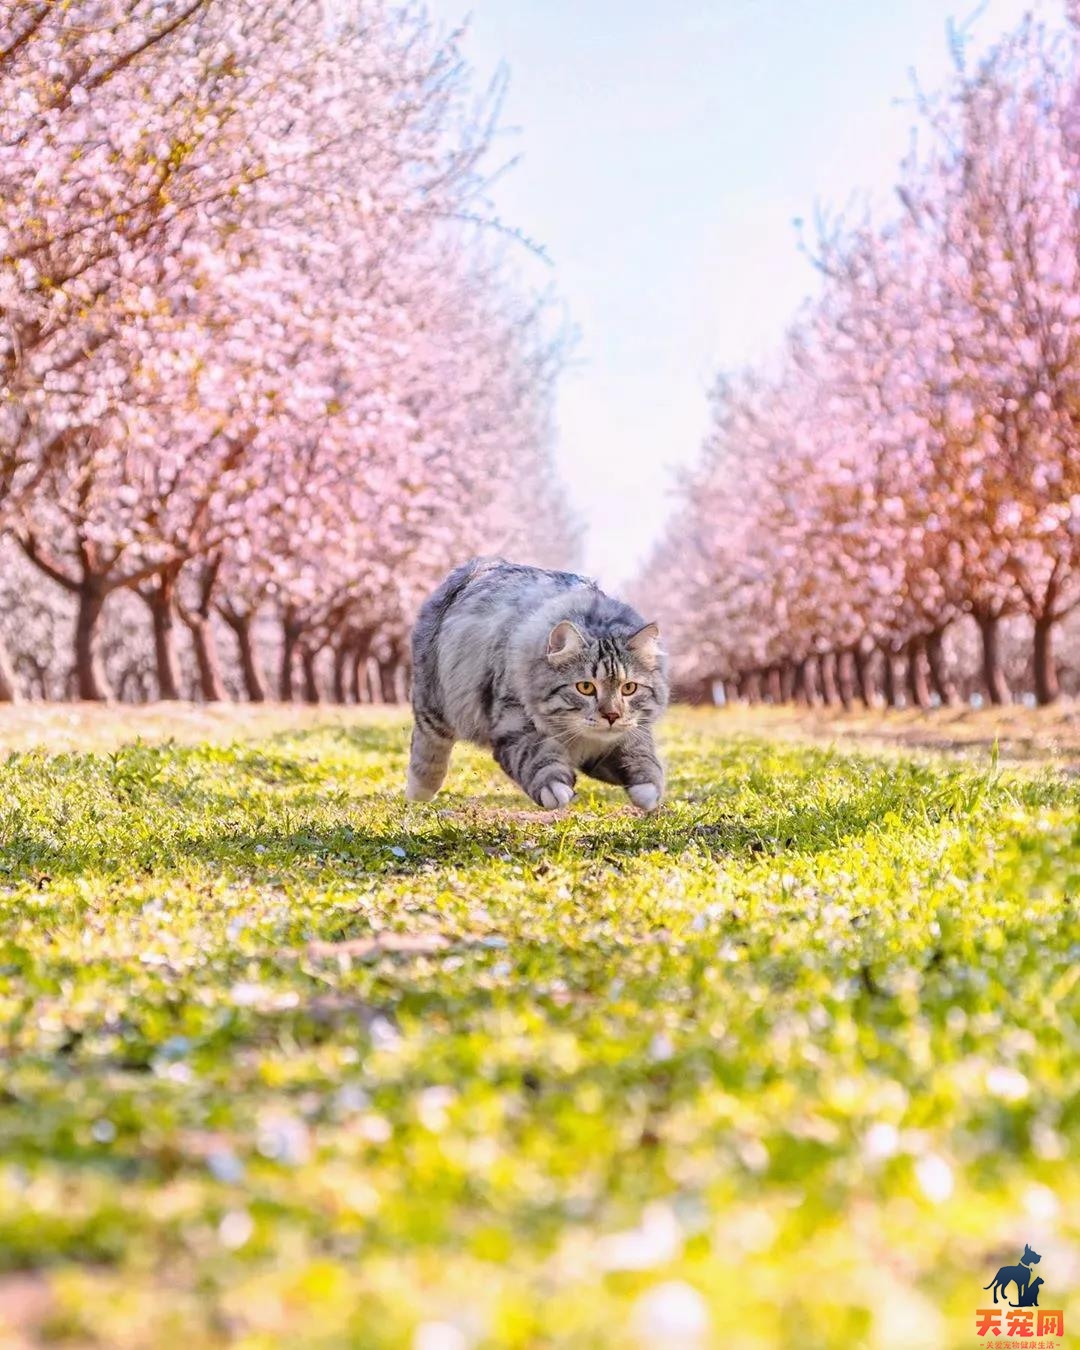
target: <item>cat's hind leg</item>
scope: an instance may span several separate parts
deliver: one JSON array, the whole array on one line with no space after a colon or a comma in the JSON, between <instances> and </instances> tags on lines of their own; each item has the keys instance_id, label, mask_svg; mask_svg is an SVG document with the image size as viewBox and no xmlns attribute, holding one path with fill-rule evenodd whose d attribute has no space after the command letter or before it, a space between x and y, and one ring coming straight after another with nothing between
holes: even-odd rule
<instances>
[{"instance_id":1,"label":"cat's hind leg","mask_svg":"<svg viewBox=\"0 0 1080 1350\"><path fill-rule=\"evenodd\" d=\"M410 746L410 755L406 787L406 798L410 801L430 801L441 788L447 774L454 738L433 725L431 721L418 715L414 724Z\"/></svg>"}]
</instances>

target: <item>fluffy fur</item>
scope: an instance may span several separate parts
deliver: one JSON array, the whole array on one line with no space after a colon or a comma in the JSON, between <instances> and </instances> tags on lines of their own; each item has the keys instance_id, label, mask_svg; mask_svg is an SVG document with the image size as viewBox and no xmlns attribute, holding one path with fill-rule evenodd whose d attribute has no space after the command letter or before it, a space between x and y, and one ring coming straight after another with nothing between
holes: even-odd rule
<instances>
[{"instance_id":1,"label":"fluffy fur","mask_svg":"<svg viewBox=\"0 0 1080 1350\"><path fill-rule=\"evenodd\" d=\"M454 741L460 738L491 749L498 764L539 805L550 810L565 806L573 797L576 771L624 787L633 803L644 811L657 808L663 795L664 776L650 730L668 702L666 667L657 629L626 604L607 596L591 581L580 576L514 564L495 558L478 558L454 570L423 605L412 636L414 724L407 787L409 800L429 801L444 782Z\"/></svg>"}]
</instances>

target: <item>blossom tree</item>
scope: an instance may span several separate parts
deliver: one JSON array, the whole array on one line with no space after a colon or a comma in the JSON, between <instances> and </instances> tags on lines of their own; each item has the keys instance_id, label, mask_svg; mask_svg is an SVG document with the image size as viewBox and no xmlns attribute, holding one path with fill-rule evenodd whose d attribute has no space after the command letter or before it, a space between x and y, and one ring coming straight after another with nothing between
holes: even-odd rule
<instances>
[{"instance_id":1,"label":"blossom tree","mask_svg":"<svg viewBox=\"0 0 1080 1350\"><path fill-rule=\"evenodd\" d=\"M876 698L866 656L878 647L886 700L900 700L894 660L906 658L908 699L922 706L957 697L944 649L945 632L961 615L974 617L981 637L984 692L995 703L1010 698L1001 652L1001 621L1023 612L1032 622L1034 697L1049 703L1059 691L1051 634L1080 603L1076 549L1080 534L1077 355L1080 338L1080 147L1076 48L1029 19L938 99L923 102L929 147L905 166L896 218L828 232L817 251L823 289L792 334L775 374L748 377L714 406L714 426L660 556L685 555L685 539L692 539L705 592L691 588L682 606L682 633L711 671L751 697Z\"/></svg>"},{"instance_id":2,"label":"blossom tree","mask_svg":"<svg viewBox=\"0 0 1080 1350\"><path fill-rule=\"evenodd\" d=\"M80 697L108 695L95 644L107 597L125 589L142 597L151 615L160 695L178 696L177 619L190 630L204 698L224 693L212 619L218 615L236 632L248 695L265 695L252 635L259 609L273 605L284 631L283 692L291 693L292 656L303 655L309 696L319 649L336 642L342 671L375 637L402 658L406 613L466 539L481 548L508 531L508 484L551 500L550 517L518 537L555 539L566 511L551 481L549 411L558 349L541 337L542 316L515 301L505 265L474 240L493 106L468 111L467 74L453 41L439 37L419 12L383 4L203 0L160 20L160 5L84 3L8 9L0 75L26 103L36 141L9 162L8 255L0 264L10 334L0 522L39 571L76 599L75 666ZM119 227L99 229L105 201L119 208Z\"/></svg>"}]
</instances>

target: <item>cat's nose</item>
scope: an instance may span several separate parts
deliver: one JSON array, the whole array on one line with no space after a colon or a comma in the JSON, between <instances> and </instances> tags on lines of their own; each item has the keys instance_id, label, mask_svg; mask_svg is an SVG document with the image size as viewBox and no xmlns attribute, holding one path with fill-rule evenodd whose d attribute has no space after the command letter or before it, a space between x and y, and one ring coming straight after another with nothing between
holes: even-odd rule
<instances>
[{"instance_id":1,"label":"cat's nose","mask_svg":"<svg viewBox=\"0 0 1080 1350\"><path fill-rule=\"evenodd\" d=\"M605 718L609 724L613 724L620 718L620 712L613 710L601 710L601 716Z\"/></svg>"}]
</instances>

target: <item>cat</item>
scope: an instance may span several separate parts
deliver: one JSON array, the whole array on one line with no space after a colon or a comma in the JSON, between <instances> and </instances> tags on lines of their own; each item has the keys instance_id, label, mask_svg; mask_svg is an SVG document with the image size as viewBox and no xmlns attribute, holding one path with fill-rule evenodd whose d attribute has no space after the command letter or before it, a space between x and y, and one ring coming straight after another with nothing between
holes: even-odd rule
<instances>
[{"instance_id":1,"label":"cat","mask_svg":"<svg viewBox=\"0 0 1080 1350\"><path fill-rule=\"evenodd\" d=\"M498 764L541 808L561 809L573 799L576 771L625 788L633 805L647 812L658 808L666 782L650 729L667 706L669 691L658 627L584 577L488 558L475 558L453 570L422 606L412 635L414 720L406 792L410 801L430 801L443 784L456 738L490 748Z\"/></svg>"}]
</instances>

